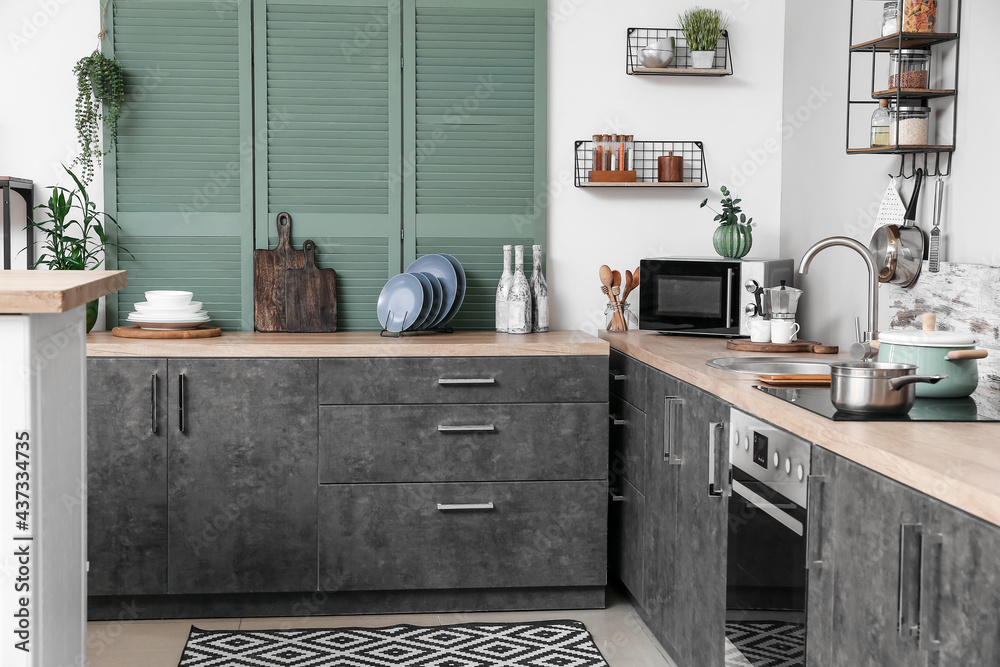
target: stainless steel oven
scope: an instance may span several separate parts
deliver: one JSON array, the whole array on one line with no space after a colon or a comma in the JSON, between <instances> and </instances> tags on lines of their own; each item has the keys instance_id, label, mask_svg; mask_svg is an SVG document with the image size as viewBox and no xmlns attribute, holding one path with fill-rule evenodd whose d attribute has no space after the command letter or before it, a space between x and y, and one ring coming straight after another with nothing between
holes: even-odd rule
<instances>
[{"instance_id":1,"label":"stainless steel oven","mask_svg":"<svg viewBox=\"0 0 1000 667\"><path fill-rule=\"evenodd\" d=\"M730 448L733 482L729 505L727 588L727 615L730 620L775 619L805 624L807 572L806 565L807 492L810 469L811 447L809 443L756 418L734 409L731 413Z\"/></svg>"},{"instance_id":2,"label":"stainless steel oven","mask_svg":"<svg viewBox=\"0 0 1000 667\"><path fill-rule=\"evenodd\" d=\"M716 258L658 258L640 260L639 313L640 329L656 331L666 334L736 337L749 335L747 319L755 307L754 293L758 287L777 287L782 280L793 285L793 260L732 260Z\"/></svg>"}]
</instances>

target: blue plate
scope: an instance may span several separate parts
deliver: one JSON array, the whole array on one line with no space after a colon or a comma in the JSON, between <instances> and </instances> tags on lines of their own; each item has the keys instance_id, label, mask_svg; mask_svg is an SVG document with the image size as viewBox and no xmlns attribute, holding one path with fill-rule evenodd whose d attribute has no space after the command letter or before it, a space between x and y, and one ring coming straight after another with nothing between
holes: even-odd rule
<instances>
[{"instance_id":1,"label":"blue plate","mask_svg":"<svg viewBox=\"0 0 1000 667\"><path fill-rule=\"evenodd\" d=\"M437 316L431 313L431 309L434 304L434 290L429 279L425 274L419 273L412 274L420 281L423 294L421 310L417 319L412 326L407 330L418 330L422 329L425 322L432 321Z\"/></svg>"},{"instance_id":2,"label":"blue plate","mask_svg":"<svg viewBox=\"0 0 1000 667\"><path fill-rule=\"evenodd\" d=\"M432 298L425 303L425 309L428 313L427 317L424 323L420 324L418 328L427 328L426 325L434 322L441 315L443 303L443 288L439 280L434 276L428 273L419 272L412 275L428 280L432 290Z\"/></svg>"},{"instance_id":3,"label":"blue plate","mask_svg":"<svg viewBox=\"0 0 1000 667\"><path fill-rule=\"evenodd\" d=\"M439 254L431 254L419 258L408 266L407 273L423 272L435 276L441 283L443 290L443 301L441 313L435 321L429 323L425 323L424 327L429 329L438 327L444 322L446 317L451 311L456 299L458 283L457 273L449 260Z\"/></svg>"},{"instance_id":4,"label":"blue plate","mask_svg":"<svg viewBox=\"0 0 1000 667\"><path fill-rule=\"evenodd\" d=\"M442 321L442 324L446 324L455 317L464 301L465 293L466 295L467 280L464 268L459 260L450 254L444 253L439 254L448 260L452 265L456 272L458 281L455 301L451 309Z\"/></svg>"},{"instance_id":5,"label":"blue plate","mask_svg":"<svg viewBox=\"0 0 1000 667\"><path fill-rule=\"evenodd\" d=\"M385 330L392 332L400 332L410 329L418 319L423 305L423 288L421 282L414 276L407 273L397 275L388 280L380 294L377 304L377 314L380 323Z\"/></svg>"}]
</instances>

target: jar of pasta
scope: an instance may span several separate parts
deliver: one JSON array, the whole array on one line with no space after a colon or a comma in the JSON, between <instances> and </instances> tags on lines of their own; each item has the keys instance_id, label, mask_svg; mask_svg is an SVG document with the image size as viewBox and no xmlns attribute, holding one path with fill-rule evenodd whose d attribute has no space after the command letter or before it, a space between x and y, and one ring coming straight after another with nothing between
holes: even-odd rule
<instances>
[{"instance_id":1,"label":"jar of pasta","mask_svg":"<svg viewBox=\"0 0 1000 667\"><path fill-rule=\"evenodd\" d=\"M902 0L902 28L904 33L936 33L937 5L937 0Z\"/></svg>"}]
</instances>

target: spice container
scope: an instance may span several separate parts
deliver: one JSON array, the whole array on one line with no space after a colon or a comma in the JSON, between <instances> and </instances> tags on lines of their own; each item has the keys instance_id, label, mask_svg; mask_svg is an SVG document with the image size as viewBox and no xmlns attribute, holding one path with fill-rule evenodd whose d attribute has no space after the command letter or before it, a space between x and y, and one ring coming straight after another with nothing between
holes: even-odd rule
<instances>
[{"instance_id":1,"label":"spice container","mask_svg":"<svg viewBox=\"0 0 1000 667\"><path fill-rule=\"evenodd\" d=\"M592 136L593 140L592 167L592 171L599 171L603 169L603 161L604 147L602 137L601 135L596 134Z\"/></svg>"},{"instance_id":2,"label":"spice container","mask_svg":"<svg viewBox=\"0 0 1000 667\"><path fill-rule=\"evenodd\" d=\"M624 138L624 143L625 147L624 152L625 159L624 160L623 170L628 171L635 170L634 161L634 135L626 135Z\"/></svg>"},{"instance_id":3,"label":"spice container","mask_svg":"<svg viewBox=\"0 0 1000 667\"><path fill-rule=\"evenodd\" d=\"M930 84L929 69L931 54L930 49L904 49L892 51L890 55L890 70L889 89L899 88L899 81L904 89L928 89Z\"/></svg>"},{"instance_id":4,"label":"spice container","mask_svg":"<svg viewBox=\"0 0 1000 667\"><path fill-rule=\"evenodd\" d=\"M890 146L923 146L929 144L929 118L930 108L923 106L909 106L890 110L890 131L889 142Z\"/></svg>"},{"instance_id":5,"label":"spice container","mask_svg":"<svg viewBox=\"0 0 1000 667\"><path fill-rule=\"evenodd\" d=\"M894 0L884 3L883 16L881 34L883 36L888 36L897 34L899 30L899 0Z\"/></svg>"},{"instance_id":6,"label":"spice container","mask_svg":"<svg viewBox=\"0 0 1000 667\"><path fill-rule=\"evenodd\" d=\"M604 134L603 139L604 149L602 170L608 171L612 171L612 157L611 153L612 145L612 136L609 134Z\"/></svg>"},{"instance_id":7,"label":"spice container","mask_svg":"<svg viewBox=\"0 0 1000 667\"><path fill-rule=\"evenodd\" d=\"M903 8L902 24L904 33L936 33L937 5L937 0L902 0Z\"/></svg>"},{"instance_id":8,"label":"spice container","mask_svg":"<svg viewBox=\"0 0 1000 667\"><path fill-rule=\"evenodd\" d=\"M888 107L890 100L882 99L879 106L873 114L871 124L871 142L870 144L872 148L884 148L888 146L890 142L890 131L891 119Z\"/></svg>"}]
</instances>

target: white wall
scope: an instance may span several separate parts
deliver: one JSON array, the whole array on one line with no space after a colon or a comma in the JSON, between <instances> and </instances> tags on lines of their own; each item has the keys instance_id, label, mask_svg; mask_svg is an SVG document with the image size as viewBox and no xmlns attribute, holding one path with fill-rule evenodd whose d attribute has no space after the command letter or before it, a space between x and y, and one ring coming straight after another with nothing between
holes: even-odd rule
<instances>
[{"instance_id":1,"label":"white wall","mask_svg":"<svg viewBox=\"0 0 1000 667\"><path fill-rule=\"evenodd\" d=\"M624 73L627 27L676 27L678 13L695 3L683 0L550 0L549 41L549 227L547 276L554 327L595 331L598 323L603 327L604 296L599 290L598 269L603 263L621 271L635 268L642 258L671 255L712 255L713 214L697 207L706 196L717 206L720 184L729 186L742 197L746 212L758 222L752 255L774 257L778 253L780 209L782 63L785 3L780 1L718 0L696 3L726 10L735 18L730 29L735 76L719 78L628 76ZM637 140L701 140L705 145L711 189L584 189L572 187L574 141L607 132L633 134Z\"/></svg>"},{"instance_id":2,"label":"white wall","mask_svg":"<svg viewBox=\"0 0 1000 667\"><path fill-rule=\"evenodd\" d=\"M845 155L846 106L850 3L821 3L798 1L785 4L784 114L801 113L806 120L787 137L783 145L781 255L798 258L815 240L834 235L849 235L867 244L878 205L888 183L887 173L899 171L898 157ZM945 258L951 262L1000 264L1000 225L993 224L981 199L995 188L995 157L1000 146L1000 134L991 126L1000 93L989 83L997 79L989 73L992 47L987 30L1000 21L1000 3L964 1L957 146L952 177L947 180L942 229L946 231ZM854 315L866 316L867 275L862 259L850 250L839 248L825 251L813 263L810 273L802 278L800 286L805 289L801 318L804 336L846 346L854 340ZM807 116L800 108L808 91L817 85L834 93L831 100ZM933 181L924 186L916 222L929 231L932 219ZM863 34L854 41L877 36L878 17L859 20L871 34ZM877 12L881 3L858 2L859 11ZM900 187L904 202L910 199L912 179ZM888 318L879 318L882 329L888 328ZM946 109L947 104L931 103ZM920 281L911 289L921 289Z\"/></svg>"}]
</instances>

